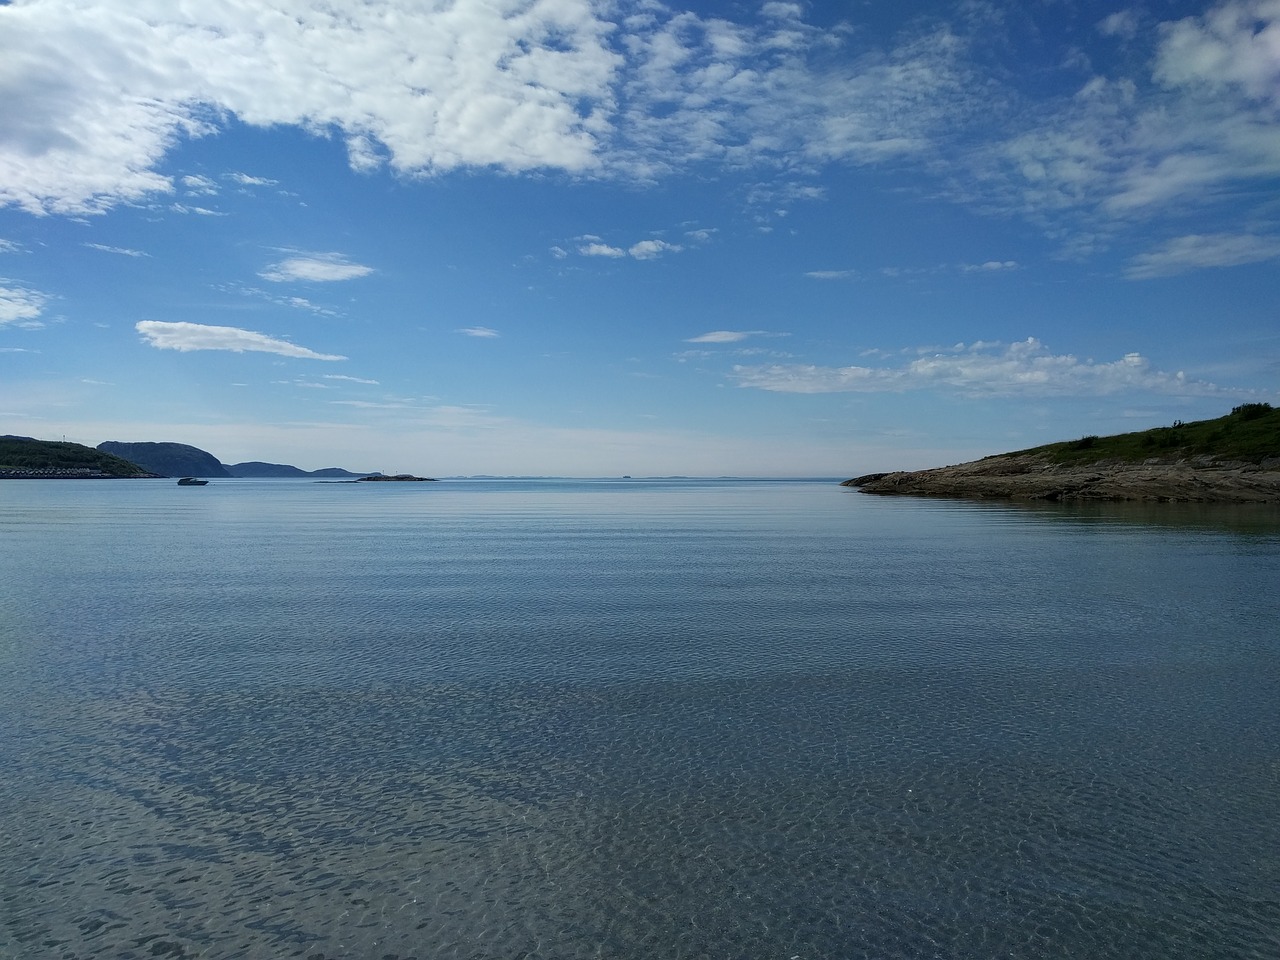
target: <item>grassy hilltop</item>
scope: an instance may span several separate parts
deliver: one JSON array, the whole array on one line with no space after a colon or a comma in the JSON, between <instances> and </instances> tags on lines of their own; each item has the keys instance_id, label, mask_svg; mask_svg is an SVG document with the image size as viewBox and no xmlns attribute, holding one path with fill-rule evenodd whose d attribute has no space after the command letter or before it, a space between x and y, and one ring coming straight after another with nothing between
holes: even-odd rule
<instances>
[{"instance_id":1,"label":"grassy hilltop","mask_svg":"<svg viewBox=\"0 0 1280 960\"><path fill-rule=\"evenodd\" d=\"M1249 403L1234 408L1230 414L1216 419L1184 423L1177 420L1170 426L1104 437L1086 436L1075 440L1055 443L1001 455L1037 457L1059 464L1075 464L1101 461L1142 462L1153 459L1168 461L1205 457L1218 461L1234 461L1260 463L1266 459L1280 457L1280 410L1266 403Z\"/></svg>"},{"instance_id":2,"label":"grassy hilltop","mask_svg":"<svg viewBox=\"0 0 1280 960\"><path fill-rule=\"evenodd\" d=\"M1280 411L1265 403L1249 403L1237 407L1225 417L1105 437L1093 436L988 457L968 463L920 471L869 474L844 482L868 493L923 496L1063 500L1128 500L1251 503L1280 503Z\"/></svg>"},{"instance_id":3,"label":"grassy hilltop","mask_svg":"<svg viewBox=\"0 0 1280 960\"><path fill-rule=\"evenodd\" d=\"M116 456L79 444L61 441L46 441L14 436L0 436L0 473L36 473L67 476L79 474L124 478L148 477L153 475L136 464Z\"/></svg>"}]
</instances>

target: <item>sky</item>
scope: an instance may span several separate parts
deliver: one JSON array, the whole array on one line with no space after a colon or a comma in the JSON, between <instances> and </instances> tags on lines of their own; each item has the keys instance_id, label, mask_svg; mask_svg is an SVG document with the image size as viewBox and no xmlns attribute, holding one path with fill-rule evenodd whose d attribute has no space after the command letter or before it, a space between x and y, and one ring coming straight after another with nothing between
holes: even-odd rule
<instances>
[{"instance_id":1,"label":"sky","mask_svg":"<svg viewBox=\"0 0 1280 960\"><path fill-rule=\"evenodd\" d=\"M1086 0L664 3L624 0L15 0L0 4L0 433L77 441L177 441L206 449L227 464L248 460L426 475L843 476L941 465L1059 440L1220 416L1242 402L1280 402L1280 0L1093 2Z\"/></svg>"}]
</instances>

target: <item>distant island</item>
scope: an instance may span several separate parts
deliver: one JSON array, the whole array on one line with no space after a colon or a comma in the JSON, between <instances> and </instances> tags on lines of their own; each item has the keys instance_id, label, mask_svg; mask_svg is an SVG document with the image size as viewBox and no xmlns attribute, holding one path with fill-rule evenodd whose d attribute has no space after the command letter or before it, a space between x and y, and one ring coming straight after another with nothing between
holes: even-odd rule
<instances>
[{"instance_id":1,"label":"distant island","mask_svg":"<svg viewBox=\"0 0 1280 960\"><path fill-rule=\"evenodd\" d=\"M941 468L869 474L842 483L871 494L1058 501L1123 500L1170 502L1258 503L1280 502L1280 411L1265 403L1249 403L1237 407L1224 417L1105 437L1093 435Z\"/></svg>"},{"instance_id":2,"label":"distant island","mask_svg":"<svg viewBox=\"0 0 1280 960\"><path fill-rule=\"evenodd\" d=\"M190 476L209 478L353 478L371 475L376 472L358 473L334 467L311 471L306 471L291 465L252 461L226 465L212 454L191 445L172 442L134 442L106 441L98 445L97 449L140 465L149 471L165 477Z\"/></svg>"},{"instance_id":3,"label":"distant island","mask_svg":"<svg viewBox=\"0 0 1280 960\"><path fill-rule=\"evenodd\" d=\"M306 471L291 465L254 461L225 465L208 452L186 444L170 442L133 442L105 441L96 448L64 441L47 441L28 437L7 435L0 437L0 479L107 479L191 477L220 479L241 478L311 478L319 480L396 479L427 479L408 476L386 477L379 472L359 473L335 467Z\"/></svg>"}]
</instances>

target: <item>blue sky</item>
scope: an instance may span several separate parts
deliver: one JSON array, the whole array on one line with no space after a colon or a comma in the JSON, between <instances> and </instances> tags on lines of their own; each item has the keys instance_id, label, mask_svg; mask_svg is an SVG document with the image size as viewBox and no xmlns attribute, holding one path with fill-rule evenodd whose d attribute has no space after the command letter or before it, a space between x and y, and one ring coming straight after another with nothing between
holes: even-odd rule
<instances>
[{"instance_id":1,"label":"blue sky","mask_svg":"<svg viewBox=\"0 0 1280 960\"><path fill-rule=\"evenodd\" d=\"M427 474L843 476L948 463L1051 441L1221 415L1242 401L1280 402L1280 0L1184 2L726 3L688 5L580 0L254 0L33 0L0 5L0 432L54 439L191 442L228 462L256 460Z\"/></svg>"}]
</instances>

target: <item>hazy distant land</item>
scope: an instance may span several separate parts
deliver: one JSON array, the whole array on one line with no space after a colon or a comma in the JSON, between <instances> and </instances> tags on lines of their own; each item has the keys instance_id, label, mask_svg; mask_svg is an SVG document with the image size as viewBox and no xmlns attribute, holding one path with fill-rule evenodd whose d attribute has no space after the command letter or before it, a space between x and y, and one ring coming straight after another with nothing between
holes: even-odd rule
<instances>
[{"instance_id":1,"label":"hazy distant land","mask_svg":"<svg viewBox=\"0 0 1280 960\"><path fill-rule=\"evenodd\" d=\"M205 478L283 478L356 479L382 475L376 471L360 473L335 467L308 471L290 465L253 461L227 465L208 452L186 444L167 442L131 442L106 441L95 448L63 441L48 441L16 436L1 436L0 441L0 478L143 478L191 476Z\"/></svg>"}]
</instances>

